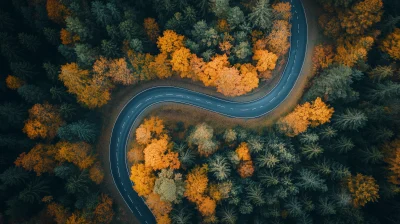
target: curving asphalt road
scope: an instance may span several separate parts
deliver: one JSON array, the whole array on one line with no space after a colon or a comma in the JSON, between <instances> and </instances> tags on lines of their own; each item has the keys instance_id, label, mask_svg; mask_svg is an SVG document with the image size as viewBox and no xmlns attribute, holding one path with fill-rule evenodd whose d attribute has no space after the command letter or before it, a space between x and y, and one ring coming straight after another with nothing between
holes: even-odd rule
<instances>
[{"instance_id":1,"label":"curving asphalt road","mask_svg":"<svg viewBox=\"0 0 400 224\"><path fill-rule=\"evenodd\" d=\"M132 187L132 183L129 178L129 170L126 159L126 148L130 133L133 124L140 114L152 105L164 102L170 102L186 104L212 111L229 117L244 118L252 118L259 117L268 113L273 110L283 102L290 93L294 86L301 72L306 52L307 38L307 22L303 6L300 0L290 0L292 6L292 28L291 45L287 65L278 84L267 94L259 99L247 102L239 102L229 101L185 89L169 86L163 86L151 88L143 91L132 98L125 106L120 113L114 125L111 137L110 146L110 167L114 182L127 205L141 223L151 224L156 222L153 215L144 202L143 198L139 197Z\"/></svg>"}]
</instances>

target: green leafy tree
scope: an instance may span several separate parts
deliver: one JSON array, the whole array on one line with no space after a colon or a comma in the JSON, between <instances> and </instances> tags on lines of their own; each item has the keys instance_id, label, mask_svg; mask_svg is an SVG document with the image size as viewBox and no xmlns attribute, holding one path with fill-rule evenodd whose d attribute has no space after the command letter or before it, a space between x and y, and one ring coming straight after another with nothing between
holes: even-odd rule
<instances>
[{"instance_id":1,"label":"green leafy tree","mask_svg":"<svg viewBox=\"0 0 400 224\"><path fill-rule=\"evenodd\" d=\"M75 47L75 51L77 56L78 62L82 64L82 65L91 66L94 62L99 54L96 49L87 44L76 44Z\"/></svg>"},{"instance_id":2,"label":"green leafy tree","mask_svg":"<svg viewBox=\"0 0 400 224\"><path fill-rule=\"evenodd\" d=\"M247 59L252 53L252 51L249 42L245 41L243 42L241 42L233 48L233 52L238 59L243 60Z\"/></svg>"},{"instance_id":3,"label":"green leafy tree","mask_svg":"<svg viewBox=\"0 0 400 224\"><path fill-rule=\"evenodd\" d=\"M178 173L174 174L173 170L171 169L163 169L158 175L158 177L155 182L154 187L154 192L160 195L161 200L169 202L172 202L177 204L181 202L185 190L184 185L184 183L182 179L182 175Z\"/></svg>"},{"instance_id":4,"label":"green leafy tree","mask_svg":"<svg viewBox=\"0 0 400 224\"><path fill-rule=\"evenodd\" d=\"M226 18L230 8L229 5L229 0L213 0L211 4L211 9L216 16L216 17L221 18Z\"/></svg>"}]
</instances>

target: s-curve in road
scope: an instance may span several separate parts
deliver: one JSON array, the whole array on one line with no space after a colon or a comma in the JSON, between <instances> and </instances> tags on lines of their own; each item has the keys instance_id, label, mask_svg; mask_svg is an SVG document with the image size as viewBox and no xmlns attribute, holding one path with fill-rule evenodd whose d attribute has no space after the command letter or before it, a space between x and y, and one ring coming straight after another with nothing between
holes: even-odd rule
<instances>
[{"instance_id":1,"label":"s-curve in road","mask_svg":"<svg viewBox=\"0 0 400 224\"><path fill-rule=\"evenodd\" d=\"M122 197L130 209L139 220L142 223L150 224L155 223L155 218L144 202L143 198L139 197L132 187L133 183L129 179L129 170L126 159L126 149L130 131L133 124L140 114L153 104L170 102L190 105L221 114L229 117L242 118L255 118L269 113L282 103L290 93L293 88L301 72L306 52L307 44L307 23L303 6L301 0L288 0L292 3L291 36L291 46L286 67L278 84L267 94L259 99L247 102L239 102L229 101L185 89L169 86L163 86L151 88L141 92L132 98L125 106L120 113L114 125L110 142L110 166L115 185L116 185Z\"/></svg>"}]
</instances>

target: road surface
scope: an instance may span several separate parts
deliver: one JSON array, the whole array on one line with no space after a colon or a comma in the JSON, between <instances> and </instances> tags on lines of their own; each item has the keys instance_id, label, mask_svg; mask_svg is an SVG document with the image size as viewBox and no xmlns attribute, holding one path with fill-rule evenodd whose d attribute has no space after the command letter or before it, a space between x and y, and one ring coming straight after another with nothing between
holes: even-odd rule
<instances>
[{"instance_id":1,"label":"road surface","mask_svg":"<svg viewBox=\"0 0 400 224\"><path fill-rule=\"evenodd\" d=\"M132 125L141 113L154 104L169 102L180 103L194 106L224 115L229 117L242 118L255 118L269 113L282 103L290 93L294 86L301 72L306 52L307 38L307 23L304 9L301 0L290 0L292 5L292 17L291 21L292 27L291 46L289 53L287 64L279 82L269 93L259 99L247 102L239 102L229 101L185 89L169 86L161 86L148 89L141 92L132 98L125 106L120 113L114 125L111 137L110 146L110 167L114 182L127 205L141 223L148 224L155 223L155 218L144 202L143 198L139 197L132 187L133 183L129 180L129 169L126 158L126 149Z\"/></svg>"}]
</instances>

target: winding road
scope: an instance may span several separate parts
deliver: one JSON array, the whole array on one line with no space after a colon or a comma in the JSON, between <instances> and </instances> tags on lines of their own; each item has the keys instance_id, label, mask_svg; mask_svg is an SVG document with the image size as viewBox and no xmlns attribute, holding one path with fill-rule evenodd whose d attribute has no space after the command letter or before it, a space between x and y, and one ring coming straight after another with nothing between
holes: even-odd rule
<instances>
[{"instance_id":1,"label":"winding road","mask_svg":"<svg viewBox=\"0 0 400 224\"><path fill-rule=\"evenodd\" d=\"M229 101L207 95L189 90L170 86L161 86L148 89L141 92L132 98L125 106L120 113L114 125L111 137L110 146L110 167L114 182L127 205L141 223L150 224L156 223L154 216L146 205L143 198L139 197L132 187L132 183L129 178L129 170L126 159L126 149L132 126L141 113L154 104L169 102L191 105L230 117L241 118L255 118L269 113L282 103L288 96L293 88L301 72L306 53L307 43L307 23L304 9L301 0L290 0L292 7L292 17L291 22L292 26L291 46L287 63L284 71L279 82L271 91L261 98L247 102L239 102Z\"/></svg>"}]
</instances>

